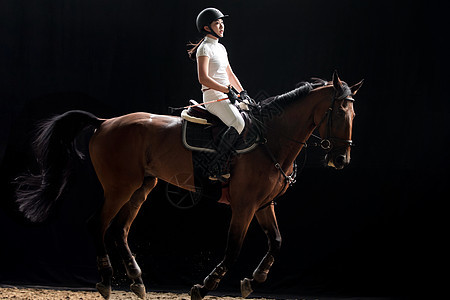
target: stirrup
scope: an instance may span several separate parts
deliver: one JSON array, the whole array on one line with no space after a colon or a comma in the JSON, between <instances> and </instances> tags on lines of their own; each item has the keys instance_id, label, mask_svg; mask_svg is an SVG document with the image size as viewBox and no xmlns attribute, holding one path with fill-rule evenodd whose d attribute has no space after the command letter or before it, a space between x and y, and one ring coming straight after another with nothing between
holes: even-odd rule
<instances>
[{"instance_id":1,"label":"stirrup","mask_svg":"<svg viewBox=\"0 0 450 300\"><path fill-rule=\"evenodd\" d=\"M219 175L213 175L209 176L209 179L212 181L220 181L224 183L226 183L226 182L231 176L228 172L227 174Z\"/></svg>"}]
</instances>

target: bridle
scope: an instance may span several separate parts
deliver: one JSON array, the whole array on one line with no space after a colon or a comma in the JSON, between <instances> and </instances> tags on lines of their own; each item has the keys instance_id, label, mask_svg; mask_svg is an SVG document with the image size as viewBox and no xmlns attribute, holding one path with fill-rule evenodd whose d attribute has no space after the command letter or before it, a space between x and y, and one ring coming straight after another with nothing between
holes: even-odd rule
<instances>
[{"instance_id":1,"label":"bridle","mask_svg":"<svg viewBox=\"0 0 450 300\"><path fill-rule=\"evenodd\" d=\"M344 100L354 102L353 93L346 93L338 97L334 94L331 104L324 115L320 121L315 127L319 129L325 120L327 120L326 138L323 138L313 133L311 136L320 141L317 142L310 142L309 140L306 142L301 141L291 138L286 135L282 133L280 135L286 139L299 144L303 144L304 148L311 147L319 147L328 152L336 148L336 142L343 144L343 145L339 147L351 146L350 147L354 146L352 140L347 139L343 139L331 136L331 132L333 124L332 117L333 112L335 104L337 100Z\"/></svg>"},{"instance_id":2,"label":"bridle","mask_svg":"<svg viewBox=\"0 0 450 300\"><path fill-rule=\"evenodd\" d=\"M316 127L318 130L327 118L326 138L321 138L319 135L311 134L311 136L319 140L319 142L304 142L293 139L283 134L280 135L291 141L299 144L303 144L304 148L315 146L320 147L330 153L332 150L347 146L353 146L353 141L348 139L343 139L331 136L331 133L333 120L332 119L334 108L336 101L344 100L354 102L353 93L345 93L339 97L335 91L331 104L322 118ZM295 159L293 165L293 171L290 175L286 174L271 151L270 150L267 145L267 139L264 138L263 144L269 156L272 160L276 169L278 169L281 174L284 178L284 185L276 197L271 201L261 206L258 211L263 209L275 203L276 199L280 196L287 186L292 186L296 182L297 170L297 165ZM336 142L343 144L338 147L336 146Z\"/></svg>"},{"instance_id":3,"label":"bridle","mask_svg":"<svg viewBox=\"0 0 450 300\"><path fill-rule=\"evenodd\" d=\"M327 118L326 131L326 135L324 139L319 136L314 134L310 135L319 140L319 143L303 143L307 146L316 146L320 147L328 152L337 147L336 146L336 142L344 145L339 147L353 146L353 141L348 139L343 139L331 136L331 134L333 119L332 117L335 104L337 100L344 100L354 102L353 94L347 94L345 93L337 98L336 94L335 94L331 103L325 114L320 121L316 127L318 130Z\"/></svg>"},{"instance_id":4,"label":"bridle","mask_svg":"<svg viewBox=\"0 0 450 300\"><path fill-rule=\"evenodd\" d=\"M293 142L304 145L304 148L315 146L320 147L330 153L334 149L349 146L353 146L353 141L348 139L343 139L331 136L331 132L333 124L333 117L332 119L335 103L339 100L344 100L354 102L353 95L350 91L350 93L345 93L341 96L337 96L337 92L333 97L331 104L322 118L316 127L318 130L326 119L327 120L326 127L326 137L322 138L318 135L312 134L311 136L319 140L319 142L304 142L293 139L283 134L280 135ZM291 175L287 175L283 170L275 157L267 146L267 141L265 138L262 143L265 147L268 154L274 163L276 168L277 168L285 179L285 184L291 185L296 182L297 168L294 160L294 170ZM344 144L341 146L336 146L336 143Z\"/></svg>"}]
</instances>

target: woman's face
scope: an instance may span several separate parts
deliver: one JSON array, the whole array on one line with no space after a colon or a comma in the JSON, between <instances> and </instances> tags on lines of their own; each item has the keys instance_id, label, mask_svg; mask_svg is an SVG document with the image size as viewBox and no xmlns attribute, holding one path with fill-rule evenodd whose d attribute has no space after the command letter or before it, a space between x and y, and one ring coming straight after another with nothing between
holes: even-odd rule
<instances>
[{"instance_id":1,"label":"woman's face","mask_svg":"<svg viewBox=\"0 0 450 300\"><path fill-rule=\"evenodd\" d=\"M212 29L218 36L222 38L224 34L224 23L222 19L219 19L214 21L210 24L211 31ZM208 31L209 31L207 28L205 29Z\"/></svg>"}]
</instances>

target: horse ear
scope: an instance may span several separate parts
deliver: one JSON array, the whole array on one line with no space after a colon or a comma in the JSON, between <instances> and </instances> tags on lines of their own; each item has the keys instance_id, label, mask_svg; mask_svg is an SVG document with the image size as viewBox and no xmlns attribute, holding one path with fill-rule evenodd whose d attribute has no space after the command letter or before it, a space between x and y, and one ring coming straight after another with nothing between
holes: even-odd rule
<instances>
[{"instance_id":1,"label":"horse ear","mask_svg":"<svg viewBox=\"0 0 450 300\"><path fill-rule=\"evenodd\" d=\"M364 81L364 79L361 80L361 81L351 87L350 88L352 92L353 95L355 95L362 85Z\"/></svg>"},{"instance_id":2,"label":"horse ear","mask_svg":"<svg viewBox=\"0 0 450 300\"><path fill-rule=\"evenodd\" d=\"M333 74L332 79L333 85L336 91L341 92L343 91L343 86L341 80L340 80L336 69Z\"/></svg>"}]
</instances>

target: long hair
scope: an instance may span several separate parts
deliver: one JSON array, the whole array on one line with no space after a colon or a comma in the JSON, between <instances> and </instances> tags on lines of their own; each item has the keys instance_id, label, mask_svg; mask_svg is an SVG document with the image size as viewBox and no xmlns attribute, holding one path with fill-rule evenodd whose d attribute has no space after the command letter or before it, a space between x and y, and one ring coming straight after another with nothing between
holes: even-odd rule
<instances>
[{"instance_id":1,"label":"long hair","mask_svg":"<svg viewBox=\"0 0 450 300\"><path fill-rule=\"evenodd\" d=\"M204 36L201 40L196 43L189 42L187 45L188 47L192 47L191 48L187 50L188 54L190 59L195 61L196 60L195 55L198 48L203 41L204 41L205 37Z\"/></svg>"}]
</instances>

